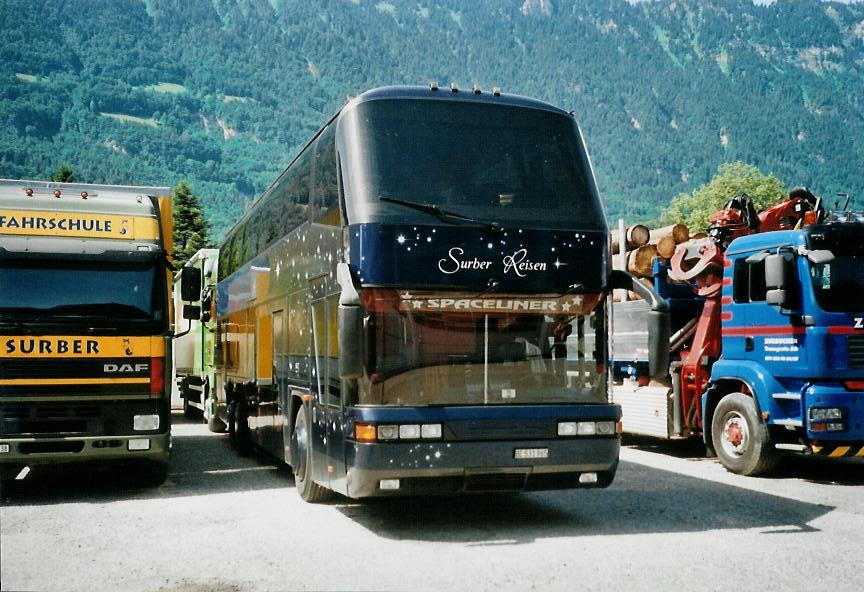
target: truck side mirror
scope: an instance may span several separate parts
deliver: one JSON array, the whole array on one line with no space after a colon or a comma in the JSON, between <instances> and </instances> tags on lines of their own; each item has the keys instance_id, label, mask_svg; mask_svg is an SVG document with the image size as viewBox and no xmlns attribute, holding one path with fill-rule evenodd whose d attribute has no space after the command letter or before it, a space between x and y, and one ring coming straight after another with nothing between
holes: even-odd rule
<instances>
[{"instance_id":1,"label":"truck side mirror","mask_svg":"<svg viewBox=\"0 0 864 592\"><path fill-rule=\"evenodd\" d=\"M651 304L651 310L647 312L648 341L649 353L649 373L652 378L659 378L667 376L669 371L669 351L671 330L668 304L653 288L645 285L630 273L620 270L613 270L610 274L607 289L626 289L634 291Z\"/></svg>"},{"instance_id":2,"label":"truck side mirror","mask_svg":"<svg viewBox=\"0 0 864 592\"><path fill-rule=\"evenodd\" d=\"M793 281L794 270L793 265L793 255L788 252L782 252L769 255L765 257L766 303L781 308L791 308L792 296L789 291L789 287Z\"/></svg>"},{"instance_id":3,"label":"truck side mirror","mask_svg":"<svg viewBox=\"0 0 864 592\"><path fill-rule=\"evenodd\" d=\"M649 373L652 378L659 378L667 376L669 372L669 351L671 331L670 326L670 316L668 311L658 311L652 310L647 312L648 339L649 353Z\"/></svg>"},{"instance_id":4,"label":"truck side mirror","mask_svg":"<svg viewBox=\"0 0 864 592\"><path fill-rule=\"evenodd\" d=\"M182 313L183 318L187 320L199 320L201 317L201 307L196 305L184 305Z\"/></svg>"},{"instance_id":5,"label":"truck side mirror","mask_svg":"<svg viewBox=\"0 0 864 592\"><path fill-rule=\"evenodd\" d=\"M338 309L339 337L339 374L341 379L353 379L360 378L363 374L363 311L360 306L340 305Z\"/></svg>"},{"instance_id":6,"label":"truck side mirror","mask_svg":"<svg viewBox=\"0 0 864 592\"><path fill-rule=\"evenodd\" d=\"M201 269L191 266L186 266L181 269L181 277L180 288L181 300L187 302L196 302L200 300L202 279Z\"/></svg>"}]
</instances>

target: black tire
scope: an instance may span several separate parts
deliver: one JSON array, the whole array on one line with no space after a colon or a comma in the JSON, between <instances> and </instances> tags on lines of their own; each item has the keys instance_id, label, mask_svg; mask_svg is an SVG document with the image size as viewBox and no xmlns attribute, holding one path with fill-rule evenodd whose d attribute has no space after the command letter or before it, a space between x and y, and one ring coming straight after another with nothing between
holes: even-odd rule
<instances>
[{"instance_id":1,"label":"black tire","mask_svg":"<svg viewBox=\"0 0 864 592\"><path fill-rule=\"evenodd\" d=\"M307 416L309 408L303 404L296 415L292 437L292 458L294 462L293 470L295 478L295 486L302 499L310 503L318 503L326 501L332 497L332 491L312 481L312 466L313 458L308 428L310 424Z\"/></svg>"},{"instance_id":2,"label":"black tire","mask_svg":"<svg viewBox=\"0 0 864 592\"><path fill-rule=\"evenodd\" d=\"M218 433L224 433L227 427L225 423L215 415L209 415L207 419L207 424L209 432Z\"/></svg>"},{"instance_id":3,"label":"black tire","mask_svg":"<svg viewBox=\"0 0 864 592\"><path fill-rule=\"evenodd\" d=\"M734 473L749 476L756 476L769 472L778 465L780 458L772 442L767 428L757 415L755 403L751 397L739 392L727 394L715 408L711 424L713 446L720 461L727 470Z\"/></svg>"},{"instance_id":4,"label":"black tire","mask_svg":"<svg viewBox=\"0 0 864 592\"><path fill-rule=\"evenodd\" d=\"M142 485L148 487L157 487L163 484L166 480L168 472L169 466L167 461L148 461L141 461L140 466L136 467L137 473L136 480Z\"/></svg>"},{"instance_id":5,"label":"black tire","mask_svg":"<svg viewBox=\"0 0 864 592\"><path fill-rule=\"evenodd\" d=\"M251 435L248 420L248 408L244 399L234 403L235 408L234 413L233 431L230 432L232 446L242 457L251 454L252 448Z\"/></svg>"}]
</instances>

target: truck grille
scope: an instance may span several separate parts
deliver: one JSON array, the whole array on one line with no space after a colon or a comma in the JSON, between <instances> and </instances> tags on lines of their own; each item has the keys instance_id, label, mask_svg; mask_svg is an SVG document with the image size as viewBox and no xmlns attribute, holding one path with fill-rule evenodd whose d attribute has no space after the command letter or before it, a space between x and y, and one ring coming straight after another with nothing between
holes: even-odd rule
<instances>
[{"instance_id":1,"label":"truck grille","mask_svg":"<svg viewBox=\"0 0 864 592\"><path fill-rule=\"evenodd\" d=\"M100 407L91 405L38 404L30 405L23 405L5 404L0 411L0 433L7 436L16 435L31 435L64 433L79 434L88 432L88 422L100 419L101 415Z\"/></svg>"},{"instance_id":2,"label":"truck grille","mask_svg":"<svg viewBox=\"0 0 864 592\"><path fill-rule=\"evenodd\" d=\"M847 337L847 344L848 364L849 368L859 369L864 368L864 335L852 335Z\"/></svg>"}]
</instances>

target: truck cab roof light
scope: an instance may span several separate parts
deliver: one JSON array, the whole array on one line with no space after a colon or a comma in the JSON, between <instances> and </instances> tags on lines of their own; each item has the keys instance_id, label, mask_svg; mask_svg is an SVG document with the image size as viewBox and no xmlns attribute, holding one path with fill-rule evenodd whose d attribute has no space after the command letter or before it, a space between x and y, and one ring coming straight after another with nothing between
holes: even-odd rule
<instances>
[{"instance_id":1,"label":"truck cab roof light","mask_svg":"<svg viewBox=\"0 0 864 592\"><path fill-rule=\"evenodd\" d=\"M80 193L82 199L87 200L89 195L87 191L82 191L81 194Z\"/></svg>"},{"instance_id":2,"label":"truck cab roof light","mask_svg":"<svg viewBox=\"0 0 864 592\"><path fill-rule=\"evenodd\" d=\"M430 90L433 91L438 91L439 88L438 85L437 81L430 81L429 86Z\"/></svg>"},{"instance_id":3,"label":"truck cab roof light","mask_svg":"<svg viewBox=\"0 0 864 592\"><path fill-rule=\"evenodd\" d=\"M451 82L450 84L450 88L451 92L456 93L459 91L457 84L455 82Z\"/></svg>"},{"instance_id":4,"label":"truck cab roof light","mask_svg":"<svg viewBox=\"0 0 864 592\"><path fill-rule=\"evenodd\" d=\"M472 88L473 93L476 94L481 94L481 88L478 84L474 84Z\"/></svg>"},{"instance_id":5,"label":"truck cab roof light","mask_svg":"<svg viewBox=\"0 0 864 592\"><path fill-rule=\"evenodd\" d=\"M494 86L492 90L492 94L497 97L501 97L502 92L501 88L497 86Z\"/></svg>"},{"instance_id":6,"label":"truck cab roof light","mask_svg":"<svg viewBox=\"0 0 864 592\"><path fill-rule=\"evenodd\" d=\"M32 197L34 192L32 188L26 188L25 191L26 196L28 197Z\"/></svg>"},{"instance_id":7,"label":"truck cab roof light","mask_svg":"<svg viewBox=\"0 0 864 592\"><path fill-rule=\"evenodd\" d=\"M58 189L53 192L55 198L60 198L61 196L61 191Z\"/></svg>"}]
</instances>

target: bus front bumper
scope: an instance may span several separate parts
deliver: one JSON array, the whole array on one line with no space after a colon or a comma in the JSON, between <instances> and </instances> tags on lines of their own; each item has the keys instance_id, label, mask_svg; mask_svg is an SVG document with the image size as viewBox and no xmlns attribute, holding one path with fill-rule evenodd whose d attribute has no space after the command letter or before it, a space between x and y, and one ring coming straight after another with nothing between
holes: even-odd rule
<instances>
[{"instance_id":1,"label":"bus front bumper","mask_svg":"<svg viewBox=\"0 0 864 592\"><path fill-rule=\"evenodd\" d=\"M349 497L358 498L380 496L451 494L498 491L531 491L588 487L608 487L613 481L617 468L620 449L620 437L580 438L552 440L477 442L396 442L356 443L348 449L347 489Z\"/></svg>"}]
</instances>

